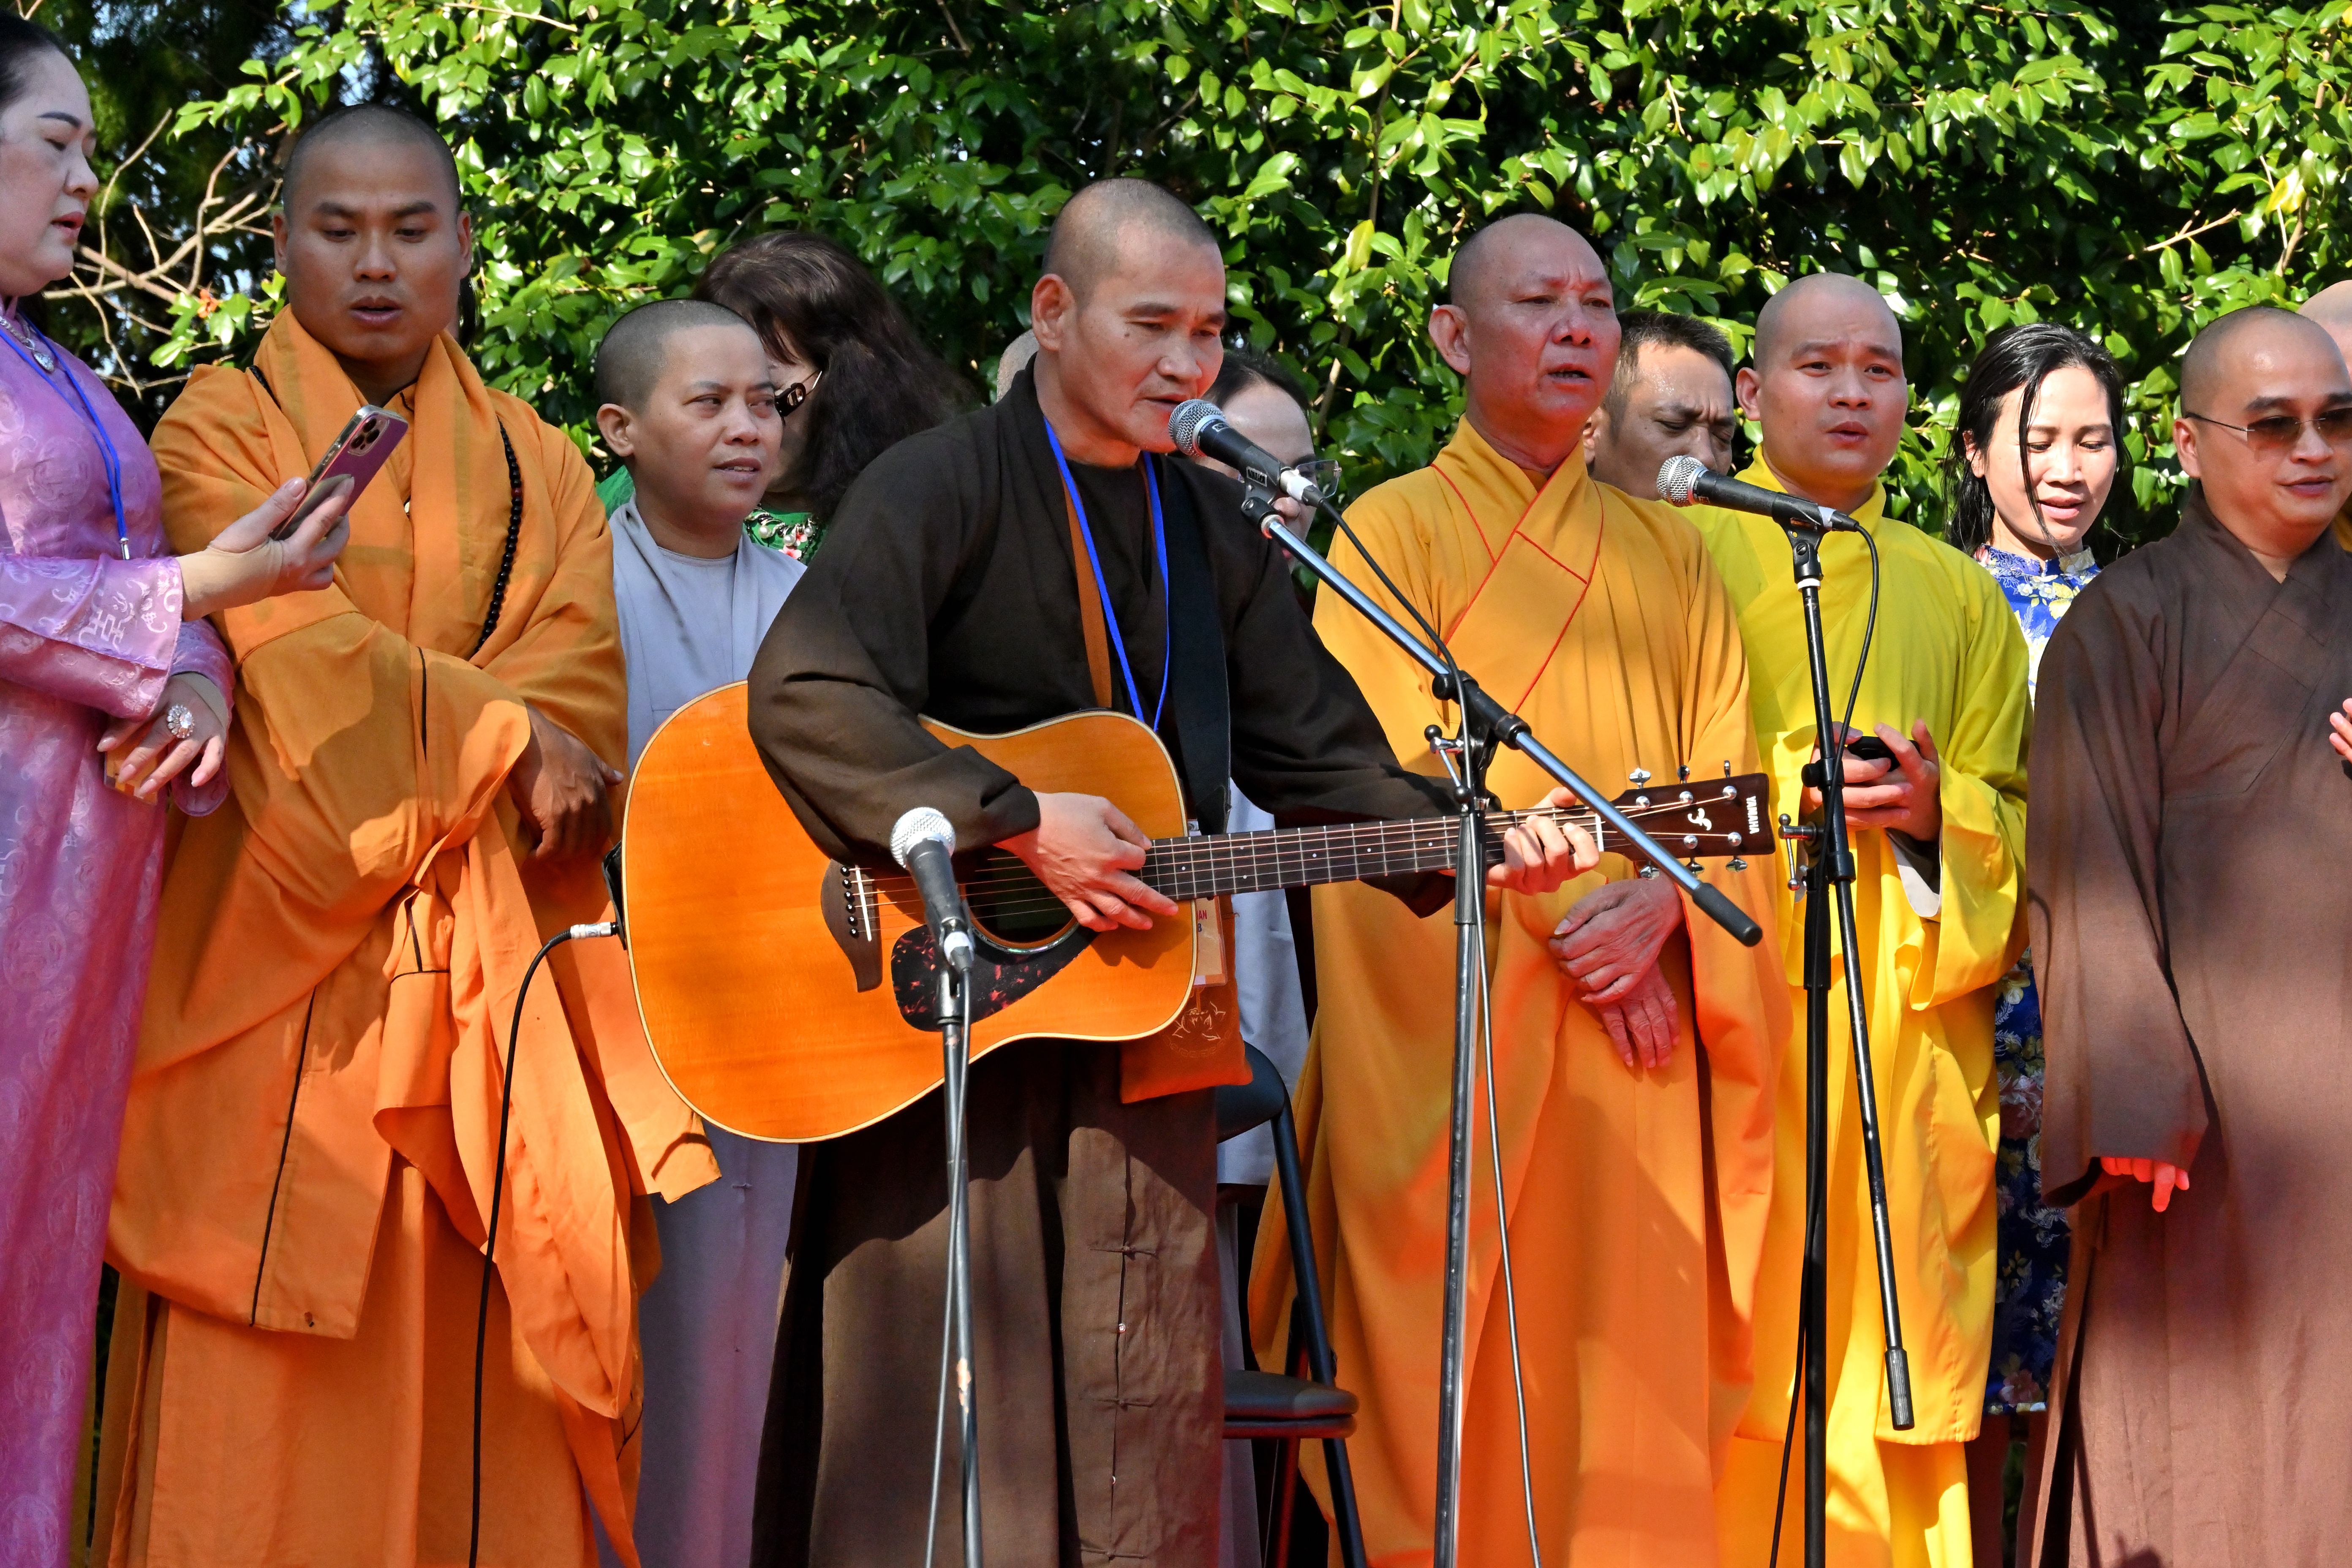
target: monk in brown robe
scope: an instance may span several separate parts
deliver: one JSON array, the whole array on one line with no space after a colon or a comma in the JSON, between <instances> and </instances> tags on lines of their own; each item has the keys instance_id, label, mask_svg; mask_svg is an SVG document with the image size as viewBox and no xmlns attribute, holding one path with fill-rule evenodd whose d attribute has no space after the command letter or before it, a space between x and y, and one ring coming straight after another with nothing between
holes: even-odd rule
<instances>
[{"instance_id":1,"label":"monk in brown robe","mask_svg":"<svg viewBox=\"0 0 2352 1568\"><path fill-rule=\"evenodd\" d=\"M2339 1148L2352 1109L2352 728L2329 722L2352 686L2352 558L2329 531L2352 487L2352 376L2324 331L2291 313L2259 306L2224 317L2200 334L2185 358L2175 441L2193 485L2174 533L2116 563L2080 597L2049 646L2033 742L2029 834L2032 941L2040 971L2047 1063L2042 1159L2052 1202L2080 1202L2041 1523L2020 1562L2153 1568L2333 1562L2352 1526L2352 1303L2338 1283L2352 1265L2352 1195Z\"/></svg>"},{"instance_id":2,"label":"monk in brown robe","mask_svg":"<svg viewBox=\"0 0 2352 1568\"><path fill-rule=\"evenodd\" d=\"M1440 810L1440 792L1402 770L1354 683L1314 639L1278 552L1241 517L1235 480L1168 457L1170 414L1215 380L1227 309L1217 240L1189 207L1147 182L1117 179L1082 190L1058 216L1031 308L1039 353L998 402L886 452L848 491L816 561L772 627L750 676L750 726L774 778L814 837L835 855L885 866L893 823L917 805L942 811L965 849L998 844L1023 858L1088 929L1141 925L1177 910L1137 878L1146 841L1118 806L1097 796L1038 789L921 728L919 713L980 733L1009 731L1086 709L1122 709L1160 731L1203 829L1221 825L1228 778L1278 819L1411 817ZM1236 1037L1217 1049L1040 1040L1003 1047L974 1064L968 1084L982 1537L991 1568L1118 1563L1206 1568L1219 1554L1222 1389L1212 1085L1246 1078ZM922 1561L930 1484L948 1198L940 1100L933 1095L867 1128L808 1150L773 1376L754 1531L755 1565L898 1568ZM1495 885L1547 892L1598 859L1588 838L1512 834ZM940 1562L961 1552L952 1441L940 1507ZM1451 894L1439 876L1399 886L1430 909Z\"/></svg>"},{"instance_id":3,"label":"monk in brown robe","mask_svg":"<svg viewBox=\"0 0 2352 1568\"><path fill-rule=\"evenodd\" d=\"M388 109L360 109L319 121L289 166L277 243L288 299L247 369L200 369L154 434L173 547L191 551L325 452L362 402L401 414L410 430L350 510L351 543L329 586L222 616L238 680L226 806L185 826L169 868L110 1226L110 1257L123 1276L107 1384L97 1552L115 1565L450 1564L468 1556L477 1326L508 1048L523 969L547 935L609 912L595 858L612 836L607 794L625 749L625 697L605 519L577 447L515 397L488 388L450 333L471 246L451 154L429 127ZM592 1510L628 1564L640 1398L635 1300L654 1258L647 1191L677 1196L715 1174L695 1121L650 1062L617 942L584 940L557 950L530 990L519 1039L482 1380L482 1564L593 1564Z\"/></svg>"}]
</instances>

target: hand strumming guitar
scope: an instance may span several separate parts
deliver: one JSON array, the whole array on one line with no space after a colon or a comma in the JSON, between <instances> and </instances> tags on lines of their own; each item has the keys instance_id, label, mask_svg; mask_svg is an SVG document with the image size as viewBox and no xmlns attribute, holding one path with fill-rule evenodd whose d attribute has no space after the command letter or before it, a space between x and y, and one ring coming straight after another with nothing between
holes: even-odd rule
<instances>
[{"instance_id":1,"label":"hand strumming guitar","mask_svg":"<svg viewBox=\"0 0 2352 1568\"><path fill-rule=\"evenodd\" d=\"M1148 930L1153 917L1177 914L1176 904L1129 874L1144 865L1150 840L1124 813L1103 797L1077 794L1038 792L1039 826L1029 832L1002 841L1001 847L1020 857L1082 925L1099 932L1123 926Z\"/></svg>"},{"instance_id":2,"label":"hand strumming guitar","mask_svg":"<svg viewBox=\"0 0 2352 1568\"><path fill-rule=\"evenodd\" d=\"M2352 700L2347 700L2341 706L2340 710L2330 715L2331 732L2329 736L2330 745L2347 762L2352 762Z\"/></svg>"}]
</instances>

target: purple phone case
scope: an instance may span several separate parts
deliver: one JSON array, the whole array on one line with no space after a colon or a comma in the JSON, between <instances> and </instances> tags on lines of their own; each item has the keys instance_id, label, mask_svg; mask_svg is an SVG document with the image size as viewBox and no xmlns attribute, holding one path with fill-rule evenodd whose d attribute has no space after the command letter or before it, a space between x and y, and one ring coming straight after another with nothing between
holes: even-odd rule
<instances>
[{"instance_id":1,"label":"purple phone case","mask_svg":"<svg viewBox=\"0 0 2352 1568\"><path fill-rule=\"evenodd\" d=\"M336 477L349 479L354 502L407 432L407 422L393 413L370 406L357 412L314 475L302 500L293 514L269 536L277 541L289 538L317 504L320 489Z\"/></svg>"}]
</instances>

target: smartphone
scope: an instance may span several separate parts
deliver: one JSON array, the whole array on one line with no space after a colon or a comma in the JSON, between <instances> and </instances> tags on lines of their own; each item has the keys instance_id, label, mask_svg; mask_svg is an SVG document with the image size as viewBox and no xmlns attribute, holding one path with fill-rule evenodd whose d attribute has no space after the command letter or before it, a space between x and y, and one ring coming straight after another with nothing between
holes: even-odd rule
<instances>
[{"instance_id":1,"label":"smartphone","mask_svg":"<svg viewBox=\"0 0 2352 1568\"><path fill-rule=\"evenodd\" d=\"M1894 761L1894 754L1885 742L1874 735L1864 733L1850 734L1843 748L1845 755L1855 760L1884 763ZM1805 763L1801 774L1802 783L1808 787L1817 789L1824 787L1827 776L1821 762Z\"/></svg>"},{"instance_id":2,"label":"smartphone","mask_svg":"<svg viewBox=\"0 0 2352 1568\"><path fill-rule=\"evenodd\" d=\"M303 500L292 515L272 531L270 538L282 541L291 536L310 512L333 496L348 492L355 498L373 479L407 431L407 422L398 416L373 405L363 405L357 410L311 472Z\"/></svg>"}]
</instances>

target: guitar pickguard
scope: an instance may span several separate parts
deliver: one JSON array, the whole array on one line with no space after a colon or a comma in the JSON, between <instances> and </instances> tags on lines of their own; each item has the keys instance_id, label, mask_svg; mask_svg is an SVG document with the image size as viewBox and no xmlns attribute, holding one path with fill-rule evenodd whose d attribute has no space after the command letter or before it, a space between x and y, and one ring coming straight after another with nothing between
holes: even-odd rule
<instances>
[{"instance_id":1,"label":"guitar pickguard","mask_svg":"<svg viewBox=\"0 0 2352 1568\"><path fill-rule=\"evenodd\" d=\"M1040 947L1024 950L1004 949L982 933L968 978L971 1019L975 1023L1006 1009L1045 984L1089 945L1095 933L1074 922L1065 932ZM937 1014L940 962L929 926L918 926L903 933L893 945L891 958L892 984L900 1015L908 1026L931 1033L941 1028Z\"/></svg>"}]
</instances>

